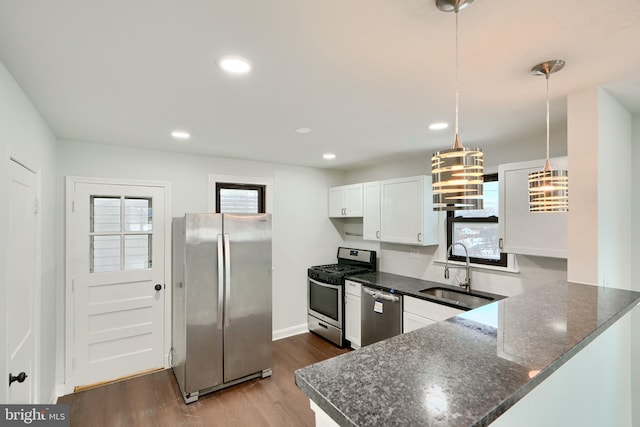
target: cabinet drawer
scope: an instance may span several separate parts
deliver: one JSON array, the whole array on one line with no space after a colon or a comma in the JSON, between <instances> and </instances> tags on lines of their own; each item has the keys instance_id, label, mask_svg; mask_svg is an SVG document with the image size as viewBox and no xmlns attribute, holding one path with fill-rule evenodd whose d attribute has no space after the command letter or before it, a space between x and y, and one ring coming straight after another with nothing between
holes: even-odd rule
<instances>
[{"instance_id":1,"label":"cabinet drawer","mask_svg":"<svg viewBox=\"0 0 640 427\"><path fill-rule=\"evenodd\" d=\"M353 295L358 297L358 299L361 295L361 284L353 281L346 280L345 283L345 293Z\"/></svg>"},{"instance_id":2,"label":"cabinet drawer","mask_svg":"<svg viewBox=\"0 0 640 427\"><path fill-rule=\"evenodd\" d=\"M424 300L418 299L413 297L405 296L404 301L404 311L415 314L422 317L436 321L444 320L464 312L464 310L460 310L445 305L439 304Z\"/></svg>"}]
</instances>

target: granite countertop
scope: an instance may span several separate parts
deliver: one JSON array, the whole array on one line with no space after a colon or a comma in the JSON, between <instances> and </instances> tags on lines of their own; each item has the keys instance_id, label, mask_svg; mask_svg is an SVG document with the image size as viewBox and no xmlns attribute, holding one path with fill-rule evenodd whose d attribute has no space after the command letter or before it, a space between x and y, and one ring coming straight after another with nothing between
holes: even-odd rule
<instances>
[{"instance_id":1,"label":"granite countertop","mask_svg":"<svg viewBox=\"0 0 640 427\"><path fill-rule=\"evenodd\" d=\"M345 279L360 283L366 286L383 290L402 295L406 295L434 302L463 310L469 310L473 308L461 303L456 304L444 299L418 292L428 288L440 288L449 289L458 292L464 292L463 288L404 276L381 272L371 272L349 276ZM472 293L478 295L490 298L487 302L500 300L505 298L504 296L475 290L472 285Z\"/></svg>"},{"instance_id":2,"label":"granite countertop","mask_svg":"<svg viewBox=\"0 0 640 427\"><path fill-rule=\"evenodd\" d=\"M298 387L341 426L396 426L417 425L486 426L497 418L632 308L640 302L640 293L616 289L569 283L562 283L543 287L492 303L449 319L295 371L295 380Z\"/></svg>"}]
</instances>

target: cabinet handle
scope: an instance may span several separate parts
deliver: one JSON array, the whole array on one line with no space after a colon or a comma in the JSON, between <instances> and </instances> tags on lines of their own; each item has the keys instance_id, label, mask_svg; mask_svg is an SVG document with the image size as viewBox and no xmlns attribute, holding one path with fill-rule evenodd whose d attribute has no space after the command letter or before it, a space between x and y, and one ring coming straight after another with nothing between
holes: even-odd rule
<instances>
[{"instance_id":1,"label":"cabinet handle","mask_svg":"<svg viewBox=\"0 0 640 427\"><path fill-rule=\"evenodd\" d=\"M499 249L502 250L503 248L503 238L499 238Z\"/></svg>"},{"instance_id":2,"label":"cabinet handle","mask_svg":"<svg viewBox=\"0 0 640 427\"><path fill-rule=\"evenodd\" d=\"M378 238L379 240L380 236L380 232L378 229L376 232L376 238Z\"/></svg>"},{"instance_id":3,"label":"cabinet handle","mask_svg":"<svg viewBox=\"0 0 640 427\"><path fill-rule=\"evenodd\" d=\"M422 240L421 241L422 237L422 233L418 233L418 242L421 242Z\"/></svg>"}]
</instances>

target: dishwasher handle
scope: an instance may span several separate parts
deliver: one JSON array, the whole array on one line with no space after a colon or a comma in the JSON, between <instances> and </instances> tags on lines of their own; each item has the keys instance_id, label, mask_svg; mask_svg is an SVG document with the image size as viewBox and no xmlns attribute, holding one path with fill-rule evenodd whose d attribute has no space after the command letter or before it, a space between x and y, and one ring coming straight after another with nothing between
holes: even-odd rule
<instances>
[{"instance_id":1,"label":"dishwasher handle","mask_svg":"<svg viewBox=\"0 0 640 427\"><path fill-rule=\"evenodd\" d=\"M367 288L363 288L362 291L375 299L379 299L393 302L397 302L401 299L400 298L391 294L386 293L381 291L377 291Z\"/></svg>"}]
</instances>

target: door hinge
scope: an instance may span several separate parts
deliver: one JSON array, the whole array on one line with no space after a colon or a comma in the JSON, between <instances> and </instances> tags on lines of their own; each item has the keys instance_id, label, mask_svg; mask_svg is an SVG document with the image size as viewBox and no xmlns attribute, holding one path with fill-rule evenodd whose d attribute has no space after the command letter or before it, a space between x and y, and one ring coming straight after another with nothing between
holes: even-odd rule
<instances>
[{"instance_id":1,"label":"door hinge","mask_svg":"<svg viewBox=\"0 0 640 427\"><path fill-rule=\"evenodd\" d=\"M75 211L75 201L70 202L72 203L72 213L76 212Z\"/></svg>"},{"instance_id":2,"label":"door hinge","mask_svg":"<svg viewBox=\"0 0 640 427\"><path fill-rule=\"evenodd\" d=\"M34 213L35 215L39 214L40 209L39 208L39 202L38 198L35 198L34 201Z\"/></svg>"},{"instance_id":3,"label":"door hinge","mask_svg":"<svg viewBox=\"0 0 640 427\"><path fill-rule=\"evenodd\" d=\"M76 358L74 357L72 357L72 370L75 370L76 368Z\"/></svg>"},{"instance_id":4,"label":"door hinge","mask_svg":"<svg viewBox=\"0 0 640 427\"><path fill-rule=\"evenodd\" d=\"M71 284L72 292L75 292L75 279L72 279Z\"/></svg>"}]
</instances>

